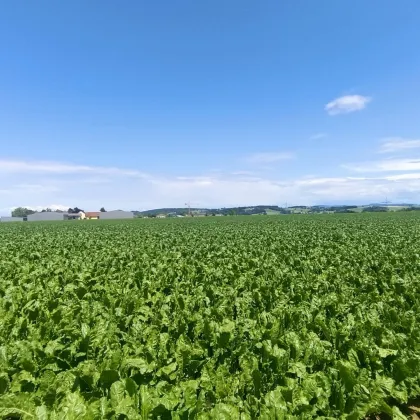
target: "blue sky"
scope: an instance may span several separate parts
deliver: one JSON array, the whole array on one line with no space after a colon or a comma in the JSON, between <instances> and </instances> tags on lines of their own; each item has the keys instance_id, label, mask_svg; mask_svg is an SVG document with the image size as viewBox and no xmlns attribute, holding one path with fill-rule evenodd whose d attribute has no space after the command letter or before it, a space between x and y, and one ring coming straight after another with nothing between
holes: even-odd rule
<instances>
[{"instance_id":1,"label":"blue sky","mask_svg":"<svg viewBox=\"0 0 420 420\"><path fill-rule=\"evenodd\" d=\"M416 0L329 0L261 1L240 0L203 2L180 0L159 2L98 0L62 2L43 0L34 2L18 0L0 5L0 214L7 214L13 206L60 207L144 209L165 206L183 206L187 200L199 206L218 206L265 204L365 203L384 200L420 202L420 56L418 52L420 3Z\"/></svg>"}]
</instances>

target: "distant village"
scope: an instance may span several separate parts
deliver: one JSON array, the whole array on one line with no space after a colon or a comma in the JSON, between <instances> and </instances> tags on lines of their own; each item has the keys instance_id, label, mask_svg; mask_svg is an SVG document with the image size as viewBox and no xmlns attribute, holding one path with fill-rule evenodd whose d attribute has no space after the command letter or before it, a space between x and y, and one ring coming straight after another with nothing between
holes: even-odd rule
<instances>
[{"instance_id":1,"label":"distant village","mask_svg":"<svg viewBox=\"0 0 420 420\"><path fill-rule=\"evenodd\" d=\"M166 218L198 217L221 216L247 216L267 215L265 216L296 214L324 214L347 213L382 212L409 211L420 210L420 206L413 204L372 204L364 206L351 205L333 206L322 205L312 206L287 206L283 207L275 206L263 206L265 205L242 207L235 207L214 209L206 208L164 208L141 211L129 211L117 210L107 211L103 208L98 211L85 211L77 207L68 209L67 211L47 209L40 211L36 211L26 208L19 207L13 210L11 216L1 217L0 222L21 222L44 221L87 220L100 220L146 218L155 218L159 219Z\"/></svg>"},{"instance_id":2,"label":"distant village","mask_svg":"<svg viewBox=\"0 0 420 420\"><path fill-rule=\"evenodd\" d=\"M78 208L77 207L73 209L69 208L67 212L56 210L46 209L38 212L25 208L21 208L13 209L11 217L1 217L0 222L23 222L46 221L84 220L96 220L103 219L101 220L122 219L132 219L135 217L133 212L120 210L107 211L103 208L99 211L85 211Z\"/></svg>"}]
</instances>

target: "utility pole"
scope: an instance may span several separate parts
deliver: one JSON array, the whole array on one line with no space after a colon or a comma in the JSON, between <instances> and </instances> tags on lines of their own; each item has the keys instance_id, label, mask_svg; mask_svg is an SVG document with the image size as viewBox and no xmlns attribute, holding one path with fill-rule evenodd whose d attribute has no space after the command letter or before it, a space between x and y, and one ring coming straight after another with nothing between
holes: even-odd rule
<instances>
[{"instance_id":1,"label":"utility pole","mask_svg":"<svg viewBox=\"0 0 420 420\"><path fill-rule=\"evenodd\" d=\"M191 209L191 206L194 206L194 208L200 205L198 204L200 203L194 202L189 201L185 203L185 207L186 205L188 209L188 214L189 216L193 216Z\"/></svg>"}]
</instances>

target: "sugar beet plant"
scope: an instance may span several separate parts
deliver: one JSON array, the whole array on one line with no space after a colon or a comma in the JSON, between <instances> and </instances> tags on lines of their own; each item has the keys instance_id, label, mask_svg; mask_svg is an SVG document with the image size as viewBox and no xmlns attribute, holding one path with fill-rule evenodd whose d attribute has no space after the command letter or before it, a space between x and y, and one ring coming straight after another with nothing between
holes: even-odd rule
<instances>
[{"instance_id":1,"label":"sugar beet plant","mask_svg":"<svg viewBox=\"0 0 420 420\"><path fill-rule=\"evenodd\" d=\"M399 420L405 418L404 405L412 398L420 396L420 218L415 215L384 215L247 217L107 222L79 222L7 224L0 225L0 417L7 419L307 419L361 419L373 413L384 413Z\"/></svg>"}]
</instances>

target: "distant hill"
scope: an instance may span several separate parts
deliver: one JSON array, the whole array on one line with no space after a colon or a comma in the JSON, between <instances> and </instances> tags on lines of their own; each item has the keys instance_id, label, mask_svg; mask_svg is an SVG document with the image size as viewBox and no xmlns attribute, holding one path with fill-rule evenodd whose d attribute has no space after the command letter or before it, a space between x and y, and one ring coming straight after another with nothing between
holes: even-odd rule
<instances>
[{"instance_id":1,"label":"distant hill","mask_svg":"<svg viewBox=\"0 0 420 420\"><path fill-rule=\"evenodd\" d=\"M278 206L264 205L259 205L257 206L229 207L230 208L191 208L189 211L186 207L178 208L162 208L143 211L134 211L135 216L151 217L155 217L158 215L179 215L183 216L188 215L190 210L192 215L242 215L265 214L268 212L275 212L278 214L289 214L290 210L282 208Z\"/></svg>"},{"instance_id":2,"label":"distant hill","mask_svg":"<svg viewBox=\"0 0 420 420\"><path fill-rule=\"evenodd\" d=\"M183 207L179 208L161 208L142 211L132 211L138 217L148 217L165 216L167 217L186 216L190 211L192 216L238 215L265 215L288 214L340 213L351 213L365 211L381 208L391 210L411 209L416 210L419 208L417 205L409 203L389 203L387 206L382 203L372 203L368 205L334 205L292 206L286 208L274 205L263 205L235 207L217 208L187 208Z\"/></svg>"}]
</instances>

